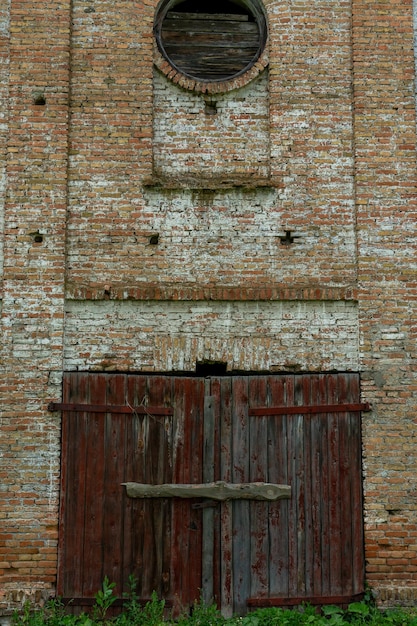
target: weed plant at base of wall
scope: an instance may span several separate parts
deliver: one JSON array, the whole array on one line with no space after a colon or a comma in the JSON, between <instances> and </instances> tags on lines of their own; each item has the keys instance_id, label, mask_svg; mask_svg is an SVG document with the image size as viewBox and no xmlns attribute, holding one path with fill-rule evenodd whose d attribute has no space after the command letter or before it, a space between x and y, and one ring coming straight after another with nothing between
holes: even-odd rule
<instances>
[{"instance_id":1,"label":"weed plant at base of wall","mask_svg":"<svg viewBox=\"0 0 417 626\"><path fill-rule=\"evenodd\" d=\"M51 599L42 610L32 612L28 603L21 613L15 612L12 619L12 626L191 626L367 626L417 626L417 609L396 608L384 610L377 608L369 592L364 601L351 603L346 609L333 605L324 606L320 609L310 605L304 605L296 609L268 608L261 608L243 617L224 618L214 604L205 604L202 600L195 602L190 615L185 614L174 620L165 616L165 602L159 599L154 591L151 600L142 606L138 601L136 593L136 580L130 576L130 590L122 612L113 618L108 616L109 610L118 597L114 594L115 585L105 577L101 588L95 596L95 602L91 614L71 615L59 599Z\"/></svg>"}]
</instances>

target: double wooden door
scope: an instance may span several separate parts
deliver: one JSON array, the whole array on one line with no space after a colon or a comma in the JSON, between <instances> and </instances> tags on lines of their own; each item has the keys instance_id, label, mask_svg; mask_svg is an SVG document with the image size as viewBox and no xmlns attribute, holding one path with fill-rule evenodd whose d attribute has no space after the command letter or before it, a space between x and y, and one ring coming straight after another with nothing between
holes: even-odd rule
<instances>
[{"instance_id":1,"label":"double wooden door","mask_svg":"<svg viewBox=\"0 0 417 626\"><path fill-rule=\"evenodd\" d=\"M81 606L91 603L105 576L116 583L119 597L127 590L129 574L138 578L137 594L145 601L155 590L175 611L186 610L201 596L208 602L213 599L225 614L243 613L255 606L281 605L286 606L303 602L347 602L361 595L364 588L361 475L359 380L357 374L261 375L209 377L88 373L65 374L63 403L51 408L62 409L62 462L58 594ZM291 498L274 501L238 500L219 502L204 498L128 498L123 483L160 484L202 484L219 480L231 483L266 482L291 486Z\"/></svg>"}]
</instances>

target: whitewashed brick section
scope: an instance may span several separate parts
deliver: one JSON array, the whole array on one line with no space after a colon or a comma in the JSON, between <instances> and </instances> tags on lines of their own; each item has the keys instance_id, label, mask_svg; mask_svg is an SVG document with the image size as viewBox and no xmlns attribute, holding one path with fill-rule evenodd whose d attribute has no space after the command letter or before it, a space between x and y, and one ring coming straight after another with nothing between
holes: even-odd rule
<instances>
[{"instance_id":1,"label":"whitewashed brick section","mask_svg":"<svg viewBox=\"0 0 417 626\"><path fill-rule=\"evenodd\" d=\"M4 207L6 188L6 155L7 143L8 121L7 117L8 107L9 60L10 14L10 0L3 0L0 4L0 279L3 272L3 259L4 255L3 244L4 218Z\"/></svg>"},{"instance_id":2,"label":"whitewashed brick section","mask_svg":"<svg viewBox=\"0 0 417 626\"><path fill-rule=\"evenodd\" d=\"M215 180L217 187L222 179L230 179L250 175L267 178L269 174L269 159L270 155L269 126L268 74L266 70L262 75L237 92L209 96L204 99L201 94L184 91L156 71L154 79L154 99L153 152L155 174L164 178L171 178L179 182L183 179L190 181L194 176L196 184L201 187L202 180ZM213 104L218 113L209 114L205 112L205 103Z\"/></svg>"},{"instance_id":3,"label":"whitewashed brick section","mask_svg":"<svg viewBox=\"0 0 417 626\"><path fill-rule=\"evenodd\" d=\"M415 83L414 81L415 86L416 110L417 108L417 0L413 0L413 16L414 38L414 46L415 68Z\"/></svg>"},{"instance_id":4,"label":"whitewashed brick section","mask_svg":"<svg viewBox=\"0 0 417 626\"><path fill-rule=\"evenodd\" d=\"M264 370L297 370L316 371L333 369L342 370L358 370L358 318L357 303L352 301L283 301L251 302L99 301L66 301L66 343L64 369L73 370L195 371L196 362L205 360L226 362L229 370L259 371Z\"/></svg>"}]
</instances>

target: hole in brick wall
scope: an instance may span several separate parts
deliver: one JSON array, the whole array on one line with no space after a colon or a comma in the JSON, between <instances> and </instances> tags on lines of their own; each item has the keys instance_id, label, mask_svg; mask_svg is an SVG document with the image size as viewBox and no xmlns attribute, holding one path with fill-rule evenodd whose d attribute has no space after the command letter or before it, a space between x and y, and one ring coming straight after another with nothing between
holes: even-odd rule
<instances>
[{"instance_id":1,"label":"hole in brick wall","mask_svg":"<svg viewBox=\"0 0 417 626\"><path fill-rule=\"evenodd\" d=\"M158 233L151 235L149 238L149 244L152 245L157 245L159 242L159 233Z\"/></svg>"},{"instance_id":2,"label":"hole in brick wall","mask_svg":"<svg viewBox=\"0 0 417 626\"><path fill-rule=\"evenodd\" d=\"M156 14L154 31L158 47L161 53L173 68L187 77L199 81L212 82L229 80L246 72L256 63L264 49L267 37L267 23L265 13L260 0L162 0Z\"/></svg>"},{"instance_id":3,"label":"hole in brick wall","mask_svg":"<svg viewBox=\"0 0 417 626\"><path fill-rule=\"evenodd\" d=\"M38 231L35 232L31 233L30 232L30 237L31 237L34 243L42 243L44 238L43 234Z\"/></svg>"},{"instance_id":4,"label":"hole in brick wall","mask_svg":"<svg viewBox=\"0 0 417 626\"><path fill-rule=\"evenodd\" d=\"M206 101L204 111L206 115L216 115L217 113L217 102L211 101Z\"/></svg>"},{"instance_id":5,"label":"hole in brick wall","mask_svg":"<svg viewBox=\"0 0 417 626\"><path fill-rule=\"evenodd\" d=\"M35 105L40 106L44 106L46 103L46 99L44 95L45 94L37 93L39 94L35 94L33 100Z\"/></svg>"},{"instance_id":6,"label":"hole in brick wall","mask_svg":"<svg viewBox=\"0 0 417 626\"><path fill-rule=\"evenodd\" d=\"M289 230L285 230L285 235L280 236L280 241L282 245L287 245L287 246L292 244L301 236L294 233L296 232Z\"/></svg>"},{"instance_id":7,"label":"hole in brick wall","mask_svg":"<svg viewBox=\"0 0 417 626\"><path fill-rule=\"evenodd\" d=\"M227 372L227 362L217 361L201 361L196 363L196 373L201 376L214 376L225 375Z\"/></svg>"}]
</instances>

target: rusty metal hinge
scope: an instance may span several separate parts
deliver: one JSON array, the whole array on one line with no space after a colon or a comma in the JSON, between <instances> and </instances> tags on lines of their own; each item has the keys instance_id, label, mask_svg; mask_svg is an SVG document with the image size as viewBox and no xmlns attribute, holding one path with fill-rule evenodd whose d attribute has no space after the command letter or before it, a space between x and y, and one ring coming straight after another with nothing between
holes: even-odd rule
<instances>
[{"instance_id":1,"label":"rusty metal hinge","mask_svg":"<svg viewBox=\"0 0 417 626\"><path fill-rule=\"evenodd\" d=\"M158 415L173 415L173 407L162 407L146 406L142 405L138 406L124 405L108 405L73 403L66 403L50 402L48 405L48 411L80 412L97 413L132 414L151 415L155 416Z\"/></svg>"},{"instance_id":2,"label":"rusty metal hinge","mask_svg":"<svg viewBox=\"0 0 417 626\"><path fill-rule=\"evenodd\" d=\"M263 407L249 408L248 415L253 416L282 415L291 414L312 414L325 413L348 412L364 412L372 410L369 403L348 403L346 404L309 405L291 406Z\"/></svg>"}]
</instances>

